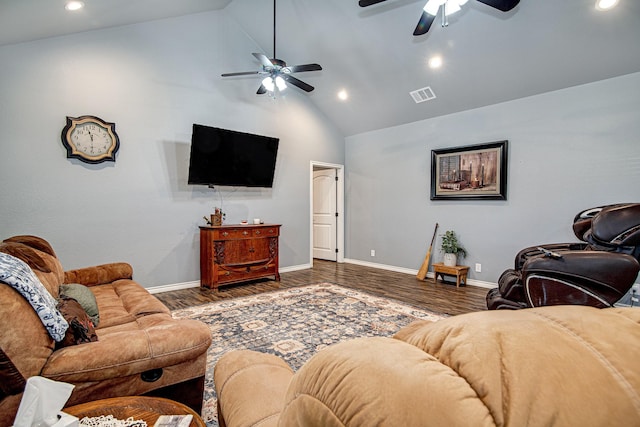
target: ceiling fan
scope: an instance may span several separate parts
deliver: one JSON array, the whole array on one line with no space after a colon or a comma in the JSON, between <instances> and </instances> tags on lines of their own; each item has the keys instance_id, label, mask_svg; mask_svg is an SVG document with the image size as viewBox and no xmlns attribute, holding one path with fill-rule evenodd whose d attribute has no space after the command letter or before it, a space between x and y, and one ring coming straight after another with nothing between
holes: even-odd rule
<instances>
[{"instance_id":1,"label":"ceiling fan","mask_svg":"<svg viewBox=\"0 0 640 427\"><path fill-rule=\"evenodd\" d=\"M437 15L438 11L442 9L441 15L442 17L442 27L448 26L447 16L457 12L469 0L428 0L423 9L423 11L418 23L413 33L414 36L422 35L428 32ZM506 12L512 9L518 4L520 0L476 0L482 3L499 10ZM359 0L359 5L364 8L387 0Z\"/></svg>"},{"instance_id":2,"label":"ceiling fan","mask_svg":"<svg viewBox=\"0 0 640 427\"><path fill-rule=\"evenodd\" d=\"M265 55L261 53L252 53L253 56L261 62L261 69L258 71L254 71L227 73L220 75L224 77L251 75L265 76L256 94L275 93L275 90L282 91L287 87L287 82L307 92L313 91L314 87L302 81L291 75L292 73L323 70L321 66L316 63L299 65L288 66L284 60L276 59L276 0L273 1L273 12L274 16L273 23L273 45L273 58L269 58Z\"/></svg>"}]
</instances>

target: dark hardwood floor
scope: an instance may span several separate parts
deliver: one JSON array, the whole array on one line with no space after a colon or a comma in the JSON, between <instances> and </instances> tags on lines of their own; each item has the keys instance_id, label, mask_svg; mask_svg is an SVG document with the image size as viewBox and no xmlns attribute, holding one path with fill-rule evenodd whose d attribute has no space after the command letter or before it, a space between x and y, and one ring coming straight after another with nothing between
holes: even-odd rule
<instances>
[{"instance_id":1,"label":"dark hardwood floor","mask_svg":"<svg viewBox=\"0 0 640 427\"><path fill-rule=\"evenodd\" d=\"M194 288L154 294L172 310L233 298L282 289L324 282L328 282L381 296L392 298L414 306L438 313L454 315L477 311L486 310L485 296L489 289L472 286L463 286L456 288L455 283L438 281L435 285L431 277L422 282L412 275L352 264L315 260L313 268L281 274L281 281L263 280L221 287L218 291L202 288Z\"/></svg>"}]
</instances>

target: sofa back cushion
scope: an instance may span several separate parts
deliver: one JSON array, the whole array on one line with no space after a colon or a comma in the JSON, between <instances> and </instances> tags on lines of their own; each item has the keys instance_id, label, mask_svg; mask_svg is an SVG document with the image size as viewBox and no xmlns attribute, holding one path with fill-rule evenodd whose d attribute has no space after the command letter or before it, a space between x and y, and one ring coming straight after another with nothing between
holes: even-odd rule
<instances>
[{"instance_id":1,"label":"sofa back cushion","mask_svg":"<svg viewBox=\"0 0 640 427\"><path fill-rule=\"evenodd\" d=\"M40 374L42 368L54 349L54 342L38 315L28 301L9 285L0 282L0 321L2 325L2 332L0 336L0 350L3 354L1 363L4 368L0 370L0 383L11 386L3 390L4 396L0 396L0 409L11 399L10 407L20 397L24 379ZM33 236L15 236L0 243L0 252L6 253L20 259L28 264L45 287L55 299L58 295L58 289L64 277L64 272L51 246L43 239Z\"/></svg>"},{"instance_id":2,"label":"sofa back cushion","mask_svg":"<svg viewBox=\"0 0 640 427\"><path fill-rule=\"evenodd\" d=\"M0 245L0 251L7 253L20 259L27 263L33 270L43 284L55 299L59 297L59 286L64 282L64 271L53 249L47 241L37 236L25 235L21 235L5 239Z\"/></svg>"},{"instance_id":3,"label":"sofa back cushion","mask_svg":"<svg viewBox=\"0 0 640 427\"><path fill-rule=\"evenodd\" d=\"M640 377L637 366L640 349L640 311L636 308L614 308L598 309L586 306L547 306L529 309L486 311L451 317L434 323L418 322L405 327L394 336L398 339L412 344L448 367L466 382L492 414L497 425L531 426L568 425L629 425L629 420L637 420L640 413Z\"/></svg>"}]
</instances>

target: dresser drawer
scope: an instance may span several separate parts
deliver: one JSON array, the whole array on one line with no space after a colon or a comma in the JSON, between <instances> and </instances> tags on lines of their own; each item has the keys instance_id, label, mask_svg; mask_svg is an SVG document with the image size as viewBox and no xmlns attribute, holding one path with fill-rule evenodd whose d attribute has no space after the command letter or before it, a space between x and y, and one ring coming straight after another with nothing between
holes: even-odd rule
<instances>
[{"instance_id":1,"label":"dresser drawer","mask_svg":"<svg viewBox=\"0 0 640 427\"><path fill-rule=\"evenodd\" d=\"M211 234L213 240L223 240L242 239L258 237L274 237L279 235L279 227L263 227L241 226L236 228L223 228L214 230Z\"/></svg>"}]
</instances>

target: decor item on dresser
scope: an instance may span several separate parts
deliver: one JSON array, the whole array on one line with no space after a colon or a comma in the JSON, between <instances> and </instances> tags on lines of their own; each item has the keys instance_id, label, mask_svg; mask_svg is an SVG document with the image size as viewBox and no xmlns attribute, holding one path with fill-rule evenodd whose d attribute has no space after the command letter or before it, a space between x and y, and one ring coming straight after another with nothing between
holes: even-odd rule
<instances>
[{"instance_id":1,"label":"decor item on dresser","mask_svg":"<svg viewBox=\"0 0 640 427\"><path fill-rule=\"evenodd\" d=\"M272 276L278 281L280 280L278 238L281 225L273 224L237 224L239 225L200 226L200 260L201 286L217 290L219 285L235 283Z\"/></svg>"},{"instance_id":2,"label":"decor item on dresser","mask_svg":"<svg viewBox=\"0 0 640 427\"><path fill-rule=\"evenodd\" d=\"M640 203L632 203L603 206L585 210L574 216L573 227L574 234L582 242L550 244L525 248L516 255L514 268L504 271L498 281L498 287L489 291L486 300L488 309L517 309L541 306L571 304L588 305L600 308L609 307L621 299L632 287L640 270Z\"/></svg>"},{"instance_id":3,"label":"decor item on dresser","mask_svg":"<svg viewBox=\"0 0 640 427\"><path fill-rule=\"evenodd\" d=\"M23 235L9 238L0 243L1 260L9 259L16 268L0 262L0 322L2 326L0 337L0 426L12 425L28 378L38 376L75 385L67 404L72 405L97 399L129 395L153 395L175 399L199 411L202 406L206 353L212 339L208 328L199 321L173 319L167 307L132 279L133 269L128 263L115 263L64 271L51 245L40 237ZM22 287L31 286L27 292L39 305L37 310L12 284L17 281ZM61 315L39 317L45 305ZM95 299L95 310L91 318L87 311ZM55 299L61 303L55 307Z\"/></svg>"},{"instance_id":4,"label":"decor item on dresser","mask_svg":"<svg viewBox=\"0 0 640 427\"><path fill-rule=\"evenodd\" d=\"M228 427L255 425L284 426L434 426L638 426L640 421L638 359L640 352L640 310L633 308L607 308L602 310L585 306L554 306L515 311L484 311L450 317L436 322L417 321L399 330L393 338L382 337L360 338L333 345L319 352L294 373L287 363L275 355L246 350L229 352L222 356L214 368L214 380L217 393L220 425ZM601 392L594 392L590 385L598 385Z\"/></svg>"},{"instance_id":5,"label":"decor item on dresser","mask_svg":"<svg viewBox=\"0 0 640 427\"><path fill-rule=\"evenodd\" d=\"M441 246L441 251L444 252L443 260L443 264L446 266L453 267L457 265L458 258L463 258L467 253L465 248L461 246L454 231L448 229L442 237Z\"/></svg>"},{"instance_id":6,"label":"decor item on dresser","mask_svg":"<svg viewBox=\"0 0 640 427\"><path fill-rule=\"evenodd\" d=\"M101 163L107 161L111 161L115 162L115 157L119 147L120 141L115 129L115 123L107 122L95 116L86 115L78 117L71 117L67 116L67 121L61 135L62 143L67 151L67 158L76 158L86 163Z\"/></svg>"},{"instance_id":7,"label":"decor item on dresser","mask_svg":"<svg viewBox=\"0 0 640 427\"><path fill-rule=\"evenodd\" d=\"M435 150L431 150L431 200L507 200L507 182L508 140L489 143Z\"/></svg>"},{"instance_id":8,"label":"decor item on dresser","mask_svg":"<svg viewBox=\"0 0 640 427\"><path fill-rule=\"evenodd\" d=\"M222 225L225 218L226 218L226 214L223 212L221 208L215 207L214 209L214 213L210 215L210 219L205 216L203 217L208 226L218 226Z\"/></svg>"}]
</instances>

